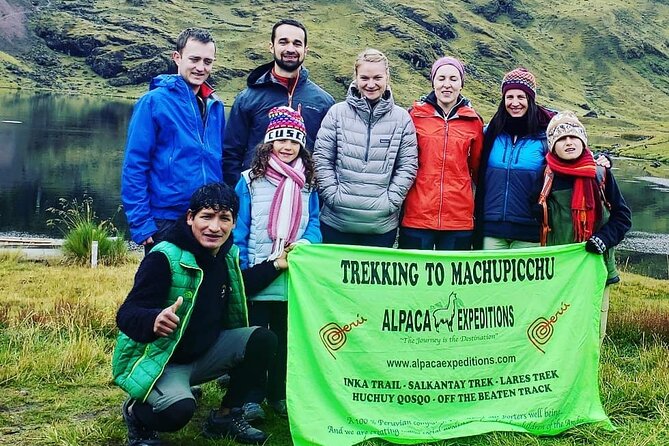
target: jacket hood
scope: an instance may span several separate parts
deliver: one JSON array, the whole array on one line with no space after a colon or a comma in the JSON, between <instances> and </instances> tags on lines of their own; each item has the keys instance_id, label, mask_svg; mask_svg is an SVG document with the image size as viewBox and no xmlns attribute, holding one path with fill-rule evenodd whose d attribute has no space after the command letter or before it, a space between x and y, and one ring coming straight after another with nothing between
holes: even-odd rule
<instances>
[{"instance_id":1,"label":"jacket hood","mask_svg":"<svg viewBox=\"0 0 669 446\"><path fill-rule=\"evenodd\" d=\"M180 88L180 84L185 86L185 82L181 76L177 74L164 74L154 77L151 82L149 89L152 90L158 88L166 88L173 89Z\"/></svg>"},{"instance_id":2,"label":"jacket hood","mask_svg":"<svg viewBox=\"0 0 669 446\"><path fill-rule=\"evenodd\" d=\"M395 104L391 89L388 87L379 100L373 108L370 104L361 94L354 82L352 82L349 87L346 98L346 103L350 105L361 117L364 121L370 121L370 116L373 123L391 110Z\"/></svg>"},{"instance_id":3,"label":"jacket hood","mask_svg":"<svg viewBox=\"0 0 669 446\"><path fill-rule=\"evenodd\" d=\"M190 87L179 74L162 74L164 75L159 75L153 78L148 89L153 90L159 88L167 88L171 90L181 90L185 88L188 92L192 91ZM213 97L218 99L215 94L215 90L208 82L204 82L201 87L203 96L206 97Z\"/></svg>"},{"instance_id":4,"label":"jacket hood","mask_svg":"<svg viewBox=\"0 0 669 446\"><path fill-rule=\"evenodd\" d=\"M262 86L268 84L280 84L272 78L271 73L274 66L274 62L269 62L254 69L249 75L247 79L247 86L251 88ZM309 71L305 68L301 66L299 75L298 84L300 84L307 81Z\"/></svg>"},{"instance_id":5,"label":"jacket hood","mask_svg":"<svg viewBox=\"0 0 669 446\"><path fill-rule=\"evenodd\" d=\"M185 217L179 219L171 231L166 235L166 240L174 244L182 249L193 253L199 263L203 261L209 262L214 259L209 251L197 242L193 234L191 228L186 222ZM231 234L221 247L215 259L223 259L233 245L233 238Z\"/></svg>"}]
</instances>

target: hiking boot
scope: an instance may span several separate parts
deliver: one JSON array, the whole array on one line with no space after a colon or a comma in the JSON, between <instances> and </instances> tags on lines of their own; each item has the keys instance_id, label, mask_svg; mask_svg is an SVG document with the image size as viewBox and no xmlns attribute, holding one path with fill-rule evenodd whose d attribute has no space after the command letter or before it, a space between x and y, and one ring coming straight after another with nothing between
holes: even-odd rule
<instances>
[{"instance_id":1,"label":"hiking boot","mask_svg":"<svg viewBox=\"0 0 669 446\"><path fill-rule=\"evenodd\" d=\"M132 406L136 400L129 398L125 400L122 406L122 412L124 420L128 430L128 446L163 446L163 444L158 437L157 432L150 429L141 424L141 422L132 415Z\"/></svg>"},{"instance_id":2,"label":"hiking boot","mask_svg":"<svg viewBox=\"0 0 669 446\"><path fill-rule=\"evenodd\" d=\"M283 400L273 401L269 401L268 404L273 410L275 414L281 417L286 418L288 417L288 413L286 401L285 399L281 399Z\"/></svg>"},{"instance_id":3,"label":"hiking boot","mask_svg":"<svg viewBox=\"0 0 669 446\"><path fill-rule=\"evenodd\" d=\"M269 436L262 431L251 426L244 417L243 412L241 408L233 408L227 416L217 416L216 410L212 410L204 426L203 433L206 438L227 438L245 444L263 444Z\"/></svg>"},{"instance_id":4,"label":"hiking boot","mask_svg":"<svg viewBox=\"0 0 669 446\"><path fill-rule=\"evenodd\" d=\"M252 402L249 402L242 405L242 411L245 419L250 422L255 421L262 421L266 418L266 414L260 404Z\"/></svg>"}]
</instances>

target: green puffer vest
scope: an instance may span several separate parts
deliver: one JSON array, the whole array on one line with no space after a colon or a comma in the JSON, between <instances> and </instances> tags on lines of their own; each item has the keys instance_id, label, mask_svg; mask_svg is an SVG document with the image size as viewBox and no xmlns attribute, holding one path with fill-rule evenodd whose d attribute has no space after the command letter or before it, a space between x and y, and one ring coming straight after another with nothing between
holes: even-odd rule
<instances>
[{"instance_id":1,"label":"green puffer vest","mask_svg":"<svg viewBox=\"0 0 669 446\"><path fill-rule=\"evenodd\" d=\"M122 332L119 333L112 360L113 381L132 397L144 402L172 355L188 324L203 278L203 273L191 252L183 250L170 242L161 242L153 248L152 252L162 252L168 259L172 276L172 282L165 308L173 304L179 296L183 296L183 303L176 312L181 321L176 331L169 336L161 337L147 344L134 341ZM228 329L248 326L248 314L241 272L239 265L239 249L233 244L225 259L229 273L232 292L229 297L228 306L222 329Z\"/></svg>"},{"instance_id":2,"label":"green puffer vest","mask_svg":"<svg viewBox=\"0 0 669 446\"><path fill-rule=\"evenodd\" d=\"M574 234L571 211L572 188L558 191L552 191L547 199L549 222L551 230L548 234L547 239L547 245L549 246L574 243ZM618 281L619 274L616 267L615 260L615 248L609 248L603 255L606 266L608 271L607 284L613 283ZM609 217L609 212L606 206L602 205L602 219L596 226L596 230L606 223Z\"/></svg>"}]
</instances>

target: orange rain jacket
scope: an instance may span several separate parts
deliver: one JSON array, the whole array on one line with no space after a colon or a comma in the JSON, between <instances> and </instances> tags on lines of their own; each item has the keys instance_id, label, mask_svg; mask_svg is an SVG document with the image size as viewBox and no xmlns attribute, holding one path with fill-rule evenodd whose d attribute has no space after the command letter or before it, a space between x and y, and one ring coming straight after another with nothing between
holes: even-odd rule
<instances>
[{"instance_id":1,"label":"orange rain jacket","mask_svg":"<svg viewBox=\"0 0 669 446\"><path fill-rule=\"evenodd\" d=\"M460 98L460 106L456 106L446 119L437 110L436 100L433 93L420 101L416 101L409 112L417 131L419 165L416 179L405 200L404 214L401 225L404 227L439 230L473 230L474 196L474 188L472 179L477 179L483 142L483 121L465 98Z\"/></svg>"}]
</instances>

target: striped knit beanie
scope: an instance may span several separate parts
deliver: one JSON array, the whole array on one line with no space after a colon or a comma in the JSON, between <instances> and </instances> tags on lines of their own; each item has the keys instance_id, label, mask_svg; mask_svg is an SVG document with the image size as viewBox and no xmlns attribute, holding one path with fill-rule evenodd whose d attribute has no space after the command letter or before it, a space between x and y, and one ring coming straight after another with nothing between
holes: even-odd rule
<instances>
[{"instance_id":1,"label":"striped knit beanie","mask_svg":"<svg viewBox=\"0 0 669 446\"><path fill-rule=\"evenodd\" d=\"M546 132L548 145L551 152L553 151L555 143L560 139L567 136L571 136L579 138L583 142L584 147L588 147L588 140L586 130L577 117L572 111L563 111L556 114L549 123Z\"/></svg>"},{"instance_id":2,"label":"striped knit beanie","mask_svg":"<svg viewBox=\"0 0 669 446\"><path fill-rule=\"evenodd\" d=\"M516 68L505 75L502 82L502 95L504 96L509 89L519 89L523 91L534 99L536 98L536 90L537 86L535 76L525 68Z\"/></svg>"},{"instance_id":3,"label":"striped knit beanie","mask_svg":"<svg viewBox=\"0 0 669 446\"><path fill-rule=\"evenodd\" d=\"M291 140L299 143L304 149L306 145L306 130L304 122L300 112L286 106L272 108L269 113L269 124L266 131L264 142L267 143L277 140Z\"/></svg>"}]
</instances>

